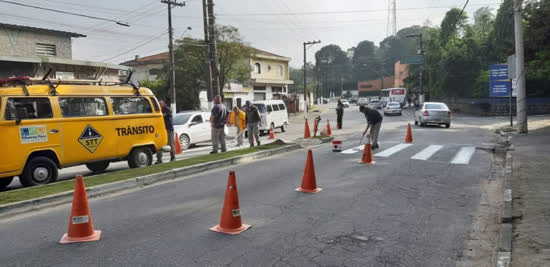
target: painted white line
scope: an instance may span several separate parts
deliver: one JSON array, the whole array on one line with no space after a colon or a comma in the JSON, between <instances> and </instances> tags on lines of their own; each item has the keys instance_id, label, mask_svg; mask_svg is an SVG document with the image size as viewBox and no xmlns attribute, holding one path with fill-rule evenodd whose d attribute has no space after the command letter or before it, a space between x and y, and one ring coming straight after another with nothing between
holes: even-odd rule
<instances>
[{"instance_id":1,"label":"painted white line","mask_svg":"<svg viewBox=\"0 0 550 267\"><path fill-rule=\"evenodd\" d=\"M345 150L339 153L343 154L353 154L358 152L360 151L356 148L352 148L350 149Z\"/></svg>"},{"instance_id":2,"label":"painted white line","mask_svg":"<svg viewBox=\"0 0 550 267\"><path fill-rule=\"evenodd\" d=\"M374 156L383 157L388 157L410 146L412 146L412 144L399 144L382 151L374 155Z\"/></svg>"},{"instance_id":3,"label":"painted white line","mask_svg":"<svg viewBox=\"0 0 550 267\"><path fill-rule=\"evenodd\" d=\"M462 147L459 151L455 156L451 162L451 164L469 164L471 158L475 152L476 148L474 147Z\"/></svg>"},{"instance_id":4,"label":"painted white line","mask_svg":"<svg viewBox=\"0 0 550 267\"><path fill-rule=\"evenodd\" d=\"M412 159L422 160L426 160L429 159L429 158L443 147L442 145L431 145L429 146L413 156Z\"/></svg>"}]
</instances>

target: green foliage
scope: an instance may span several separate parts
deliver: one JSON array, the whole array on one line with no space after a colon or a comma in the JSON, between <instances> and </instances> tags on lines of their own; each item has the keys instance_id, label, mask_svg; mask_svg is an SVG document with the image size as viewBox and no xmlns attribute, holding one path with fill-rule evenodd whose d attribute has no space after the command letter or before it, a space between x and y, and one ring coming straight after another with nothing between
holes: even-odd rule
<instances>
[{"instance_id":1,"label":"green foliage","mask_svg":"<svg viewBox=\"0 0 550 267\"><path fill-rule=\"evenodd\" d=\"M323 97L329 97L332 90L337 96L341 95L342 88L344 82L350 79L351 67L350 61L347 53L342 50L338 45L328 45L321 48L315 55L316 65L315 63L317 76L319 77L319 81L322 85L322 91L321 93Z\"/></svg>"},{"instance_id":2,"label":"green foliage","mask_svg":"<svg viewBox=\"0 0 550 267\"><path fill-rule=\"evenodd\" d=\"M375 79L381 76L380 71L380 65L379 59L376 54L376 48L373 42L367 41L361 41L354 49L353 56L351 60L352 68L352 76L354 80L359 81L370 80Z\"/></svg>"}]
</instances>

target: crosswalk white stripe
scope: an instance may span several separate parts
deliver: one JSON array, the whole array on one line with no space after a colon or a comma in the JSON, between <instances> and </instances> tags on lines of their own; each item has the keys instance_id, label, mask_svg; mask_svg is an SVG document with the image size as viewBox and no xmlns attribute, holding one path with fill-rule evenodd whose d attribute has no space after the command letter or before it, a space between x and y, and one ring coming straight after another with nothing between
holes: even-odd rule
<instances>
[{"instance_id":1,"label":"crosswalk white stripe","mask_svg":"<svg viewBox=\"0 0 550 267\"><path fill-rule=\"evenodd\" d=\"M412 144L399 144L382 151L374 155L374 156L383 157L388 157L410 146L412 146Z\"/></svg>"},{"instance_id":2,"label":"crosswalk white stripe","mask_svg":"<svg viewBox=\"0 0 550 267\"><path fill-rule=\"evenodd\" d=\"M462 147L459 151L455 156L451 162L451 164L469 164L471 158L475 152L476 148L474 147Z\"/></svg>"},{"instance_id":3,"label":"crosswalk white stripe","mask_svg":"<svg viewBox=\"0 0 550 267\"><path fill-rule=\"evenodd\" d=\"M426 160L429 159L429 158L443 147L442 145L431 145L429 146L413 156L412 159L422 160Z\"/></svg>"}]
</instances>

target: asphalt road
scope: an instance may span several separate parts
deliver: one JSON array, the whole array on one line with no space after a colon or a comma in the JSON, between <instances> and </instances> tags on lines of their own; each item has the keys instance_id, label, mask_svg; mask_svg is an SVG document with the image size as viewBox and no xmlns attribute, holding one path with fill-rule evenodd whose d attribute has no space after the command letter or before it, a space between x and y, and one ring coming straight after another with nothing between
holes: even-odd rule
<instances>
[{"instance_id":1,"label":"asphalt road","mask_svg":"<svg viewBox=\"0 0 550 267\"><path fill-rule=\"evenodd\" d=\"M96 228L103 231L102 240L93 243L62 245L56 243L66 231L70 212L70 204L0 221L0 263L19 265L164 265L303 266L452 266L460 257L471 223L471 216L480 201L480 183L488 176L492 160L490 152L475 148L493 140L490 132L472 124L475 119L459 120L449 129L413 126L413 145L402 146L409 114L402 117L385 118L382 128L380 149L374 151L376 165L358 165L362 152L357 150L360 134L351 130L348 138L343 139L346 153L335 153L327 143L313 148L318 186L324 190L314 195L293 191L300 185L306 157L305 149L250 163L208 172L122 194L89 200ZM207 230L219 222L229 169L236 171L243 222L254 225L251 229L238 236L228 236ZM358 127L364 124L362 115L351 110L344 115Z\"/></svg>"}]
</instances>

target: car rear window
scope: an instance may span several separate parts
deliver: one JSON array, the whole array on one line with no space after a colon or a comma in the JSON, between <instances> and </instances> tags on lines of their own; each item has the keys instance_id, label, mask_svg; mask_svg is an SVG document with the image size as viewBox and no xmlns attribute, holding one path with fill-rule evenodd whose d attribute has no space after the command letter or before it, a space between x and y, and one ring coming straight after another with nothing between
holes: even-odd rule
<instances>
[{"instance_id":1,"label":"car rear window","mask_svg":"<svg viewBox=\"0 0 550 267\"><path fill-rule=\"evenodd\" d=\"M425 109L446 109L446 106L441 104L426 104L425 107Z\"/></svg>"},{"instance_id":2,"label":"car rear window","mask_svg":"<svg viewBox=\"0 0 550 267\"><path fill-rule=\"evenodd\" d=\"M257 107L260 113L264 113L266 112L266 108L264 104L252 104Z\"/></svg>"}]
</instances>

